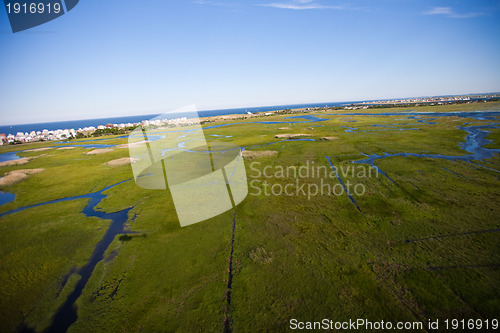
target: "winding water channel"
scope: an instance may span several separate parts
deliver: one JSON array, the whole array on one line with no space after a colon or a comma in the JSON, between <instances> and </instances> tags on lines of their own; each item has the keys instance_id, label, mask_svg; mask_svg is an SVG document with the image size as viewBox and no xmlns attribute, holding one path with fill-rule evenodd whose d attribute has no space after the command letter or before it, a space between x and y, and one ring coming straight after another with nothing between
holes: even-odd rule
<instances>
[{"instance_id":1,"label":"winding water channel","mask_svg":"<svg viewBox=\"0 0 500 333\"><path fill-rule=\"evenodd\" d=\"M98 262L102 260L105 252L117 235L131 233L124 230L132 207L113 213L108 213L96 210L96 206L107 196L104 192L127 181L126 180L107 187L99 191L83 195L50 201L30 206L18 208L0 214L0 218L12 214L28 209L41 206L65 201L81 199L88 199L88 204L81 212L88 217L96 217L112 221L105 235L97 245L87 263L77 270L70 271L68 277L72 274L78 274L80 278L74 289L54 316L51 326L45 332L65 332L77 319L77 313L74 302L79 298ZM468 134L464 142L459 145L467 154L454 156L438 154L397 153L369 154L362 153L366 158L354 161L351 163L367 163L377 168L379 172L392 182L394 181L374 164L378 160L390 157L411 157L444 159L454 161L465 161L478 166L499 172L500 171L483 166L476 163L500 153L500 149L490 149L483 147L492 141L486 138L490 129L499 127L498 123L480 123L471 127L466 123L456 127ZM248 123L275 124L313 123L331 120L322 116L356 116L360 115L373 116L407 116L407 119L413 119L421 125L434 125L431 121L443 117L457 116L463 118L472 118L476 120L495 120L500 116L500 112L478 112L448 112L444 113L420 112L366 113L329 114L318 116L311 115L287 117L282 121L263 121L215 125L204 128L209 129ZM50 146L54 148L64 146L70 146L88 148L108 148L113 147L117 145L100 144L80 144L68 142ZM419 128L403 128L401 124L389 125L382 125L374 124L374 130L419 130ZM264 144L247 146L242 149L247 149L294 141L315 141L315 139L303 138L294 140L279 140ZM18 159L18 153L26 150L0 154L0 162ZM0 192L0 206L15 199L15 194ZM345 187L341 178L337 175L339 182L344 188L350 200L359 211L361 211L355 200ZM343 126L346 132L357 132L356 128ZM179 130L182 136L188 137L190 130ZM184 150L181 142L175 149ZM333 163L327 155L326 160L333 167ZM356 120L347 119L343 122L356 122ZM424 116L432 116L433 118L420 119ZM213 133L212 137L217 138L221 136ZM90 141L103 141L107 139L87 140ZM231 286L231 278L228 285L229 293ZM233 222L233 243L234 241L234 220ZM162 137L160 132L157 139ZM446 168L446 171L454 173Z\"/></svg>"},{"instance_id":2,"label":"winding water channel","mask_svg":"<svg viewBox=\"0 0 500 333\"><path fill-rule=\"evenodd\" d=\"M489 133L486 129L497 128L499 124L484 124L486 125L470 126L465 127L459 126L458 128L468 133L465 142L461 143L461 149L462 149L470 154L464 155L458 155L428 154L406 153L386 153L378 155L377 153L369 154L361 153L368 158L351 162L356 163L366 163L375 167L385 176L392 181L388 176L384 173L374 164L376 160L392 157L400 156L401 157L412 157L427 158L444 159L452 161L464 161L479 165L476 163L471 162L473 161L480 161L492 157L495 153L500 153L500 149L491 149L482 147L492 141L485 138ZM500 171L480 165L479 166L495 171L500 172Z\"/></svg>"},{"instance_id":3,"label":"winding water channel","mask_svg":"<svg viewBox=\"0 0 500 333\"><path fill-rule=\"evenodd\" d=\"M112 221L104 236L96 246L91 256L86 264L76 271L71 271L69 275L75 273L81 276L75 287L64 303L59 309L53 318L52 324L45 332L66 332L69 327L77 320L77 311L74 304L80 296L88 281L95 267L103 258L105 252L117 235L131 233L124 230L125 224L128 220L128 215L132 207L113 213L109 213L97 210L96 207L101 201L107 197L103 192L130 180L126 180L107 187L99 191L83 195L55 200L50 201L30 206L14 209L0 214L1 217L28 209L45 205L61 202L82 199L89 199L87 206L81 212L88 217L96 217ZM25 329L24 332L32 332L32 329ZM68 275L66 281L70 277Z\"/></svg>"}]
</instances>

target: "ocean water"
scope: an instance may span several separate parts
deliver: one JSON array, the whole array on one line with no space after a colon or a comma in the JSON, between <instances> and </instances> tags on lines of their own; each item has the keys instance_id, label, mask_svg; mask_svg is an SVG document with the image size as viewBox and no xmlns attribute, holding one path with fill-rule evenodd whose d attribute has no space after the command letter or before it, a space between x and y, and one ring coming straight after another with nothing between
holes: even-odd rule
<instances>
[{"instance_id":1,"label":"ocean water","mask_svg":"<svg viewBox=\"0 0 500 333\"><path fill-rule=\"evenodd\" d=\"M150 114L148 115L144 115L120 117L93 119L78 120L68 121L26 124L7 126L0 126L0 134L11 134L15 135L18 132L42 131L45 129L49 130L66 129L76 129L92 126L105 125L109 123L115 124L126 123L134 123L152 119L160 114ZM256 112L260 112L273 111L285 109L303 108L314 107L337 106L355 102L343 102L341 103L321 103L303 104L281 105L258 107L241 108L200 111L198 113L200 117L204 117L224 115L235 114L244 114L248 111L253 113ZM172 113L170 118L175 118L185 116L179 112L178 114Z\"/></svg>"},{"instance_id":2,"label":"ocean water","mask_svg":"<svg viewBox=\"0 0 500 333\"><path fill-rule=\"evenodd\" d=\"M131 116L125 117L105 118L80 120L56 122L25 124L6 126L0 126L0 134L11 134L15 135L17 132L21 132L42 131L45 129L49 130L66 129L76 129L92 126L96 127L99 125L105 125L109 123L134 123L153 118L158 115L155 114L151 115Z\"/></svg>"}]
</instances>

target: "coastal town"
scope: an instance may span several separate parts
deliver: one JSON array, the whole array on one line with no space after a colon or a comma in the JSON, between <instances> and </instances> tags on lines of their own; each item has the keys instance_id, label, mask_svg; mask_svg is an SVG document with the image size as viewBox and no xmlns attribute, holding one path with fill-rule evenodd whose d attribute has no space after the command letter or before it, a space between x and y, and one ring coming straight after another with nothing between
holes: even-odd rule
<instances>
[{"instance_id":1,"label":"coastal town","mask_svg":"<svg viewBox=\"0 0 500 333\"><path fill-rule=\"evenodd\" d=\"M25 143L40 141L53 141L68 140L108 134L118 134L133 130L136 126L152 126L157 127L166 126L170 127L179 126L187 126L193 123L186 117L180 117L182 118L168 119L145 120L141 122L131 123L125 123L115 124L109 123L105 125L92 126L75 129L63 129L49 130L45 129L41 131L22 132L18 132L15 134L10 134L0 133L0 145L6 144Z\"/></svg>"},{"instance_id":2,"label":"coastal town","mask_svg":"<svg viewBox=\"0 0 500 333\"><path fill-rule=\"evenodd\" d=\"M385 100L365 102L359 103L355 103L355 105L382 105L386 106L389 105L410 104L414 104L441 105L451 103L466 103L473 102L479 100L485 100L495 98L500 98L500 94L480 94L476 95L447 96L422 97L412 98L399 99Z\"/></svg>"},{"instance_id":3,"label":"coastal town","mask_svg":"<svg viewBox=\"0 0 500 333\"><path fill-rule=\"evenodd\" d=\"M63 129L22 132L11 134L0 133L0 145L7 144L16 144L33 142L38 141L55 141L94 137L111 134L126 134L138 126L148 127L149 126L160 127L164 126L171 127L192 125L192 120L185 117L171 119L161 119L161 118L132 123L123 123L117 124L109 123L105 125L92 126L75 129ZM367 109L381 107L412 106L435 105L453 104L476 103L491 100L496 100L500 98L500 94L496 93L486 94L451 96L424 97L374 101L348 104L337 107L325 107L334 110L350 110ZM319 107L313 107L309 108L289 109L271 111L228 115L202 118L202 123L224 120L234 120L245 119L251 117L258 117L297 112L303 112L316 111L325 108Z\"/></svg>"}]
</instances>

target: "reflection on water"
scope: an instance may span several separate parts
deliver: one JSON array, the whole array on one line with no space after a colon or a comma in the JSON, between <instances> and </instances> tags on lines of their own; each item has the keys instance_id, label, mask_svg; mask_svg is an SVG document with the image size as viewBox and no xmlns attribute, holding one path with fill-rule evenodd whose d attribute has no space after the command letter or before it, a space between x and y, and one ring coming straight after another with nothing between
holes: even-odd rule
<instances>
[{"instance_id":1,"label":"reflection on water","mask_svg":"<svg viewBox=\"0 0 500 333\"><path fill-rule=\"evenodd\" d=\"M15 195L11 193L7 192L4 192L0 191L0 206L10 202L14 201L15 197Z\"/></svg>"},{"instance_id":2,"label":"reflection on water","mask_svg":"<svg viewBox=\"0 0 500 333\"><path fill-rule=\"evenodd\" d=\"M18 157L17 154L17 153L21 151L15 151L17 152L12 152L0 154L0 162L4 162L13 160L20 159L19 155Z\"/></svg>"}]
</instances>

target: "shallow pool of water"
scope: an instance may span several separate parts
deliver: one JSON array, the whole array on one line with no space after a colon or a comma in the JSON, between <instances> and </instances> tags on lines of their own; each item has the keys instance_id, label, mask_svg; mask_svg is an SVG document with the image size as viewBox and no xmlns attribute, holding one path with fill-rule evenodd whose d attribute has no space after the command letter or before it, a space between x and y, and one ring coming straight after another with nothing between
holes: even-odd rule
<instances>
[{"instance_id":1,"label":"shallow pool of water","mask_svg":"<svg viewBox=\"0 0 500 333\"><path fill-rule=\"evenodd\" d=\"M7 192L4 192L0 191L0 206L10 202L14 201L15 197L15 195L11 193Z\"/></svg>"},{"instance_id":2,"label":"shallow pool of water","mask_svg":"<svg viewBox=\"0 0 500 333\"><path fill-rule=\"evenodd\" d=\"M20 159L20 157L16 155L21 151L15 151L17 152L12 152L0 154L0 162L4 162L13 160Z\"/></svg>"}]
</instances>

